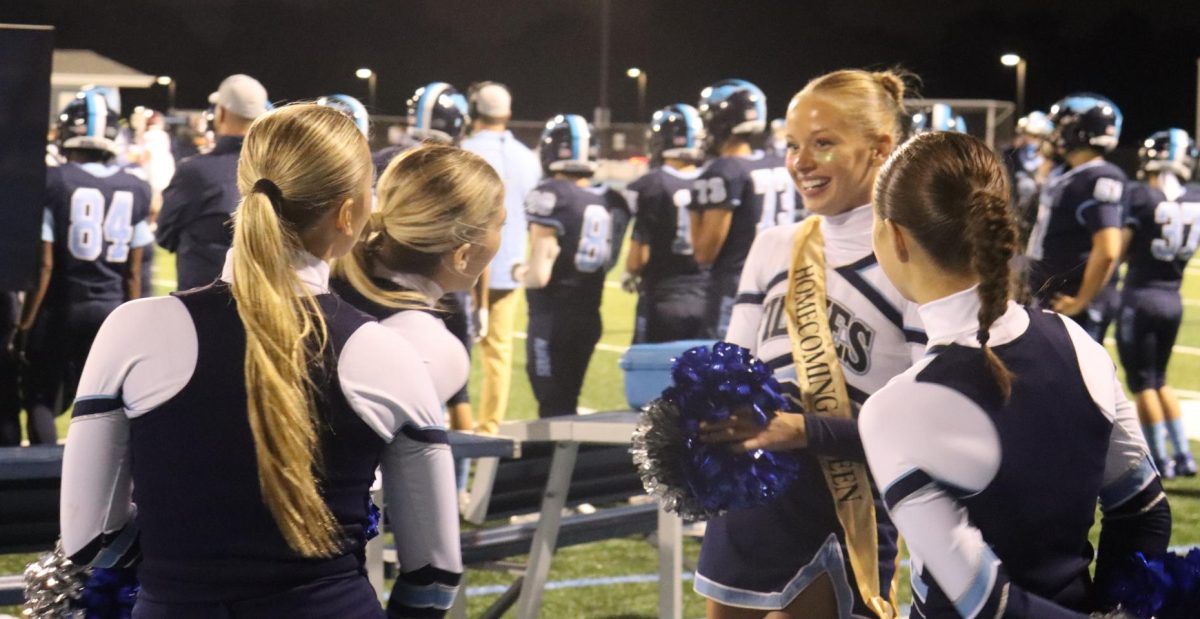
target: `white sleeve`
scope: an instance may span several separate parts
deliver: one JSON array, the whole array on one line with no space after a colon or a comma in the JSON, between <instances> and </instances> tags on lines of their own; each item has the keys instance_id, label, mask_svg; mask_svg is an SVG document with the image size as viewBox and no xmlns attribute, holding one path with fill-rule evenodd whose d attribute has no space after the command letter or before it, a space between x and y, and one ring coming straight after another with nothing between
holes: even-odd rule
<instances>
[{"instance_id":1,"label":"white sleeve","mask_svg":"<svg viewBox=\"0 0 1200 619\"><path fill-rule=\"evenodd\" d=\"M1075 351L1079 366L1090 395L1105 416L1113 422L1100 495L1101 510L1106 512L1120 506L1150 485L1157 476L1134 408L1126 396L1118 378L1115 365L1107 351L1095 341L1073 320L1059 316L1066 326Z\"/></svg>"},{"instance_id":2,"label":"white sleeve","mask_svg":"<svg viewBox=\"0 0 1200 619\"><path fill-rule=\"evenodd\" d=\"M397 312L380 323L400 334L418 351L427 373L431 377L439 402L446 402L468 382L470 368L470 359L462 342L449 331L441 319L426 312L413 310Z\"/></svg>"},{"instance_id":3,"label":"white sleeve","mask_svg":"<svg viewBox=\"0 0 1200 619\"><path fill-rule=\"evenodd\" d=\"M999 436L985 413L967 397L942 385L913 382L906 373L872 396L861 410L859 425L868 463L899 533L905 538L912 555L932 577L963 617L975 617L997 592L1000 563L985 541L980 531L971 524L966 511L950 491L978 492L986 487L1000 466Z\"/></svg>"},{"instance_id":4,"label":"white sleeve","mask_svg":"<svg viewBox=\"0 0 1200 619\"><path fill-rule=\"evenodd\" d=\"M760 272L762 263L769 259L767 248L771 245L766 235L760 235L752 245L740 277L737 294L731 314L730 322L725 335L726 341L749 349L754 356L758 354L757 346L758 342L757 333L762 316L766 292L765 287L767 283Z\"/></svg>"},{"instance_id":5,"label":"white sleeve","mask_svg":"<svg viewBox=\"0 0 1200 619\"><path fill-rule=\"evenodd\" d=\"M342 349L338 363L341 387L354 411L389 443L383 453L383 472L386 508L397 549L401 571L389 602L389 609L448 609L454 597L462 571L454 467L441 406L432 381L416 348L397 332L374 322L358 328Z\"/></svg>"},{"instance_id":6,"label":"white sleeve","mask_svg":"<svg viewBox=\"0 0 1200 619\"><path fill-rule=\"evenodd\" d=\"M138 310L123 306L112 312L98 332L81 375L64 454L60 504L60 526L64 552L76 563L109 566L125 561L136 537L133 526L128 527L128 535L121 534L131 523L133 511L129 445L130 425L123 393L127 376L141 354L136 350L140 340L129 336L144 329Z\"/></svg>"}]
</instances>

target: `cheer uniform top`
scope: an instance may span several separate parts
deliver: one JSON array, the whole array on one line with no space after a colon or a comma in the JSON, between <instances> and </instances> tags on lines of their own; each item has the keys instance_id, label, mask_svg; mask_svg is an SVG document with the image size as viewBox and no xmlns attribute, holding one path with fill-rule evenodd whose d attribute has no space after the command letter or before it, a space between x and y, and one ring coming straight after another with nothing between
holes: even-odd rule
<instances>
[{"instance_id":1,"label":"cheer uniform top","mask_svg":"<svg viewBox=\"0 0 1200 619\"><path fill-rule=\"evenodd\" d=\"M806 414L809 447L800 451L802 465L798 479L775 501L763 506L729 513L708 521L694 587L702 595L731 606L764 609L782 609L822 574L830 575L842 617L873 617L862 601L844 547L844 535L817 455L864 461L856 421ZM918 359L926 341L914 304L905 301L885 277L871 249L872 211L870 205L821 220L820 228L824 241L829 322L854 411L874 392ZM755 242L742 275L727 341L746 347L771 368L787 394L798 401L797 379L785 309L793 238L800 223L768 229ZM886 588L892 580L897 552L895 531L876 495L881 581Z\"/></svg>"},{"instance_id":2,"label":"cheer uniform top","mask_svg":"<svg viewBox=\"0 0 1200 619\"><path fill-rule=\"evenodd\" d=\"M303 559L289 548L265 504L259 485L254 444L249 426L243 368L245 337L230 287L232 264L228 259L220 283L172 296L139 300L119 307L102 326L83 373L64 458L61 519L64 552L75 562L105 566L127 562L140 545L142 597L158 604L213 604L222 607L268 598L330 578L362 576L370 490L380 463L401 571L389 601L389 612L438 616L450 607L462 571L453 467L438 397L412 343L328 292L328 264L304 252L296 257L297 276L317 298L329 333L323 366L312 370L321 454L320 485L343 544L343 553L328 559ZM330 616L317 605L295 616ZM360 616L378 616L379 606L365 605Z\"/></svg>"},{"instance_id":3,"label":"cheer uniform top","mask_svg":"<svg viewBox=\"0 0 1200 619\"><path fill-rule=\"evenodd\" d=\"M979 303L976 287L920 306L920 313L930 337L927 356L870 398L859 419L870 468L884 493L888 508L911 553L914 617L1083 618L1096 608L1088 569L1094 554L1088 540L1098 498L1104 518L1097 575L1136 552L1164 552L1170 532L1169 508L1140 432L1133 408L1125 396L1108 353L1075 323L1049 311L1029 310L1012 302L990 329L990 347L1015 375L1010 398L1005 401L976 343Z\"/></svg>"}]
</instances>

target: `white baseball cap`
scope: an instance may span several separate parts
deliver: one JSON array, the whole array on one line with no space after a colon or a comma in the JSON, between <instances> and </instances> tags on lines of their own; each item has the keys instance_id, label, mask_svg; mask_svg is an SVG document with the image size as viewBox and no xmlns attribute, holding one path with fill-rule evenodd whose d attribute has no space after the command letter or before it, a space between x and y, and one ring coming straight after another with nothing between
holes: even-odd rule
<instances>
[{"instance_id":1,"label":"white baseball cap","mask_svg":"<svg viewBox=\"0 0 1200 619\"><path fill-rule=\"evenodd\" d=\"M249 76L242 74L234 74L222 81L214 97L209 97L211 101L238 116L251 120L255 119L265 113L270 107L267 97L267 92L260 82Z\"/></svg>"},{"instance_id":2,"label":"white baseball cap","mask_svg":"<svg viewBox=\"0 0 1200 619\"><path fill-rule=\"evenodd\" d=\"M493 82L483 85L475 94L475 108L480 115L496 118L503 118L511 116L511 109L512 97L508 90L502 85Z\"/></svg>"}]
</instances>

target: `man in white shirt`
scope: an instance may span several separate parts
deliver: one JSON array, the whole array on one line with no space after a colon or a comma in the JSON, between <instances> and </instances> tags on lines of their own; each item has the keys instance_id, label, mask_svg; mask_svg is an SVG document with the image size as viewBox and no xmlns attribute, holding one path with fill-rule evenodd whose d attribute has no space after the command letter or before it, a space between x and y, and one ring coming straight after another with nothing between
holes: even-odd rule
<instances>
[{"instance_id":1,"label":"man in white shirt","mask_svg":"<svg viewBox=\"0 0 1200 619\"><path fill-rule=\"evenodd\" d=\"M483 157L497 172L504 182L507 219L503 228L500 248L480 283L487 291L486 300L481 303L481 347L484 373L477 428L480 432L495 433L507 407L512 375L512 341L519 284L512 277L513 266L523 260L527 241L527 228L523 206L525 198L541 178L541 166L536 156L506 128L511 116L511 95L504 85L494 82L483 82L472 87L469 94L471 126L471 135L462 142L462 147Z\"/></svg>"}]
</instances>

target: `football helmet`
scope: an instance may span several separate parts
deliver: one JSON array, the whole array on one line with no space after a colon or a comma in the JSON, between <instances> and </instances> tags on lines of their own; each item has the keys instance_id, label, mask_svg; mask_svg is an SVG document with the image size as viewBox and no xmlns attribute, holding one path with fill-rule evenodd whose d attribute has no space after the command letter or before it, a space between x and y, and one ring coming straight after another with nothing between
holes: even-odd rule
<instances>
[{"instance_id":1,"label":"football helmet","mask_svg":"<svg viewBox=\"0 0 1200 619\"><path fill-rule=\"evenodd\" d=\"M697 108L706 131L705 149L714 154L728 138L735 135L759 136L767 129L767 106L765 94L755 85L747 81L738 79L727 79L715 83L702 90Z\"/></svg>"},{"instance_id":2,"label":"football helmet","mask_svg":"<svg viewBox=\"0 0 1200 619\"><path fill-rule=\"evenodd\" d=\"M582 117L574 114L556 116L547 122L539 142L539 153L543 168L547 174L557 172L587 176L594 174L598 167L598 141L592 128Z\"/></svg>"},{"instance_id":3,"label":"football helmet","mask_svg":"<svg viewBox=\"0 0 1200 619\"><path fill-rule=\"evenodd\" d=\"M1198 157L1196 144L1184 129L1172 128L1154 133L1145 140L1138 151L1140 173L1167 171L1174 173L1178 178L1186 182L1192 178Z\"/></svg>"},{"instance_id":4,"label":"football helmet","mask_svg":"<svg viewBox=\"0 0 1200 619\"><path fill-rule=\"evenodd\" d=\"M704 128L698 111L690 105L679 103L662 108L653 114L648 132L649 154L652 167L661 165L664 159L677 159L694 162L701 162L704 158Z\"/></svg>"},{"instance_id":5,"label":"football helmet","mask_svg":"<svg viewBox=\"0 0 1200 619\"><path fill-rule=\"evenodd\" d=\"M965 118L954 115L952 108L944 103L937 103L918 111L912 115L912 135L933 131L944 131L962 133L967 133Z\"/></svg>"},{"instance_id":6,"label":"football helmet","mask_svg":"<svg viewBox=\"0 0 1200 619\"><path fill-rule=\"evenodd\" d=\"M57 137L61 149L86 149L102 151L113 155L117 153L117 139L119 131L119 118L117 112L112 109L103 93L95 90L80 91L63 109L58 116L58 126Z\"/></svg>"},{"instance_id":7,"label":"football helmet","mask_svg":"<svg viewBox=\"0 0 1200 619\"><path fill-rule=\"evenodd\" d=\"M336 94L317 98L316 104L330 107L341 112L351 118L364 136L369 135L369 113L363 104L355 98L344 94Z\"/></svg>"},{"instance_id":8,"label":"football helmet","mask_svg":"<svg viewBox=\"0 0 1200 619\"><path fill-rule=\"evenodd\" d=\"M1116 104L1103 96L1090 93L1077 93L1065 97L1050 108L1048 118L1053 127L1049 138L1056 147L1064 152L1068 152L1081 148L1093 148L1103 153L1111 152L1118 145L1123 121L1123 116Z\"/></svg>"},{"instance_id":9,"label":"football helmet","mask_svg":"<svg viewBox=\"0 0 1200 619\"><path fill-rule=\"evenodd\" d=\"M468 104L467 99L452 86L444 82L433 82L418 89L408 101L407 125L409 133L421 141L426 139L449 143L455 143L461 138L466 127L469 123Z\"/></svg>"}]
</instances>

